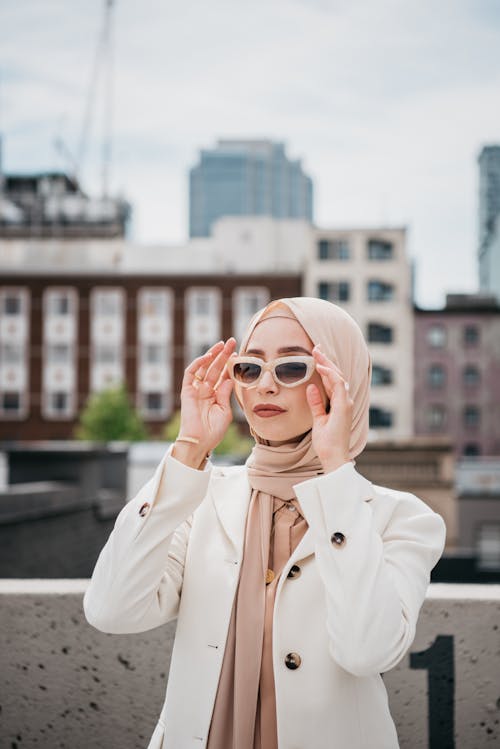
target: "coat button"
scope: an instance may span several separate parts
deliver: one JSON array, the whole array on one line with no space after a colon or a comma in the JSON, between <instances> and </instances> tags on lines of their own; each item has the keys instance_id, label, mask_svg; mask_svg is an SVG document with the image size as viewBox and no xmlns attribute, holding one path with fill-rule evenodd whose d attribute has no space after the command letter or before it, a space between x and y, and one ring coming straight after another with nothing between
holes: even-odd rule
<instances>
[{"instance_id":1,"label":"coat button","mask_svg":"<svg viewBox=\"0 0 500 749\"><path fill-rule=\"evenodd\" d=\"M297 578L301 575L301 570L299 566L297 565L293 565L290 569L288 574L287 577L293 579Z\"/></svg>"},{"instance_id":2,"label":"coat button","mask_svg":"<svg viewBox=\"0 0 500 749\"><path fill-rule=\"evenodd\" d=\"M331 537L331 541L333 545L338 547L338 548L342 547L345 543L346 539L343 533L339 532L335 532Z\"/></svg>"},{"instance_id":3,"label":"coat button","mask_svg":"<svg viewBox=\"0 0 500 749\"><path fill-rule=\"evenodd\" d=\"M141 507L139 510L139 514L142 518L143 517L146 515L150 508L150 504L147 502L145 502Z\"/></svg>"},{"instance_id":4,"label":"coat button","mask_svg":"<svg viewBox=\"0 0 500 749\"><path fill-rule=\"evenodd\" d=\"M301 662L301 658L299 654L294 652L286 654L285 660L285 664L289 669L294 670L300 667Z\"/></svg>"}]
</instances>

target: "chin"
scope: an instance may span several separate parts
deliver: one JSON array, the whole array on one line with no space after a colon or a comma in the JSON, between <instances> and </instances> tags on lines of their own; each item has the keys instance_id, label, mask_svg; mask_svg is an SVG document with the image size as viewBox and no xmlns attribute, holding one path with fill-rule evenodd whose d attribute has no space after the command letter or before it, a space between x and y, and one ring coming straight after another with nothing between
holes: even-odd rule
<instances>
[{"instance_id":1,"label":"chin","mask_svg":"<svg viewBox=\"0 0 500 749\"><path fill-rule=\"evenodd\" d=\"M268 441L284 442L294 440L306 433L311 427L310 423L300 427L296 425L287 427L285 424L270 424L266 423L257 425L253 419L249 424L254 432L262 439Z\"/></svg>"}]
</instances>

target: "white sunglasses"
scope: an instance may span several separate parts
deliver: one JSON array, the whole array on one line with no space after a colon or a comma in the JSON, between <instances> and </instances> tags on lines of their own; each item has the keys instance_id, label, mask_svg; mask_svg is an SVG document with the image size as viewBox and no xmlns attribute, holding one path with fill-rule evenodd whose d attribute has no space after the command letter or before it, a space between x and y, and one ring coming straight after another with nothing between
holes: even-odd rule
<instances>
[{"instance_id":1,"label":"white sunglasses","mask_svg":"<svg viewBox=\"0 0 500 749\"><path fill-rule=\"evenodd\" d=\"M270 371L275 382L280 386L292 388L306 382L313 374L315 367L315 359L311 356L293 356L281 357L265 363L261 358L241 355L232 358L227 362L228 373L235 383L247 388L256 386L265 371Z\"/></svg>"}]
</instances>

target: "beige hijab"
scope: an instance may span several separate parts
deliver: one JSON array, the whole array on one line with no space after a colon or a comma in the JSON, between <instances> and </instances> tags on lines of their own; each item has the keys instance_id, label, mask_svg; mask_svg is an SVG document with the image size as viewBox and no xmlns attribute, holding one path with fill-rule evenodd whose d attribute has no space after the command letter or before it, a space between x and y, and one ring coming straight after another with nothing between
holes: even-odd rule
<instances>
[{"instance_id":1,"label":"beige hijab","mask_svg":"<svg viewBox=\"0 0 500 749\"><path fill-rule=\"evenodd\" d=\"M307 524L293 489L293 485L322 473L322 466L312 446L311 431L298 441L276 447L268 445L255 434L256 444L247 462L247 470L252 492L247 519L242 567L238 589L233 608L208 741L208 749L278 749L272 649L272 627L274 603L278 578L286 562L307 530ZM298 297L280 300L259 311L252 319L241 343L240 352L245 351L253 331L260 321L275 316L296 318L314 344L320 343L324 353L339 366L350 385L350 392L354 402L353 422L349 454L352 459L364 449L368 432L369 390L371 375L371 359L360 329L353 319L338 306L319 299ZM274 579L269 585L269 563L273 566ZM294 514L282 511L284 507L294 509Z\"/></svg>"},{"instance_id":2,"label":"beige hijab","mask_svg":"<svg viewBox=\"0 0 500 749\"><path fill-rule=\"evenodd\" d=\"M350 445L350 459L354 458L362 452L367 440L369 424L369 399L372 364L368 348L360 328L351 316L337 305L321 299L305 297L297 297L277 300L255 314L250 322L240 347L240 354L246 350L250 338L256 326L264 319L274 316L289 316L282 308L283 304L289 309L292 317L297 319L314 345L320 344L322 350L341 370L350 387L350 394L354 402L354 409Z\"/></svg>"}]
</instances>

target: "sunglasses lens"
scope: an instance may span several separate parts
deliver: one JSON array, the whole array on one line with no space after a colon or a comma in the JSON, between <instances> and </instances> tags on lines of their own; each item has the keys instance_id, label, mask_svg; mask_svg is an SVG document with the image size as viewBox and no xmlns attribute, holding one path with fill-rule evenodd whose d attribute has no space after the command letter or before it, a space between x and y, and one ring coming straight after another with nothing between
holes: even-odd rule
<instances>
[{"instance_id":1,"label":"sunglasses lens","mask_svg":"<svg viewBox=\"0 0 500 749\"><path fill-rule=\"evenodd\" d=\"M235 363L233 371L235 379L243 384L250 384L257 381L261 372L261 368L258 364L246 362Z\"/></svg>"},{"instance_id":2,"label":"sunglasses lens","mask_svg":"<svg viewBox=\"0 0 500 749\"><path fill-rule=\"evenodd\" d=\"M307 370L307 365L303 362L288 362L277 365L275 370L277 379L284 384L291 384L296 383L305 378Z\"/></svg>"}]
</instances>

